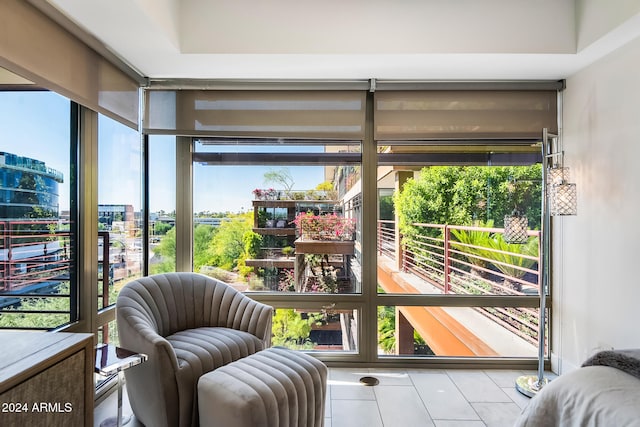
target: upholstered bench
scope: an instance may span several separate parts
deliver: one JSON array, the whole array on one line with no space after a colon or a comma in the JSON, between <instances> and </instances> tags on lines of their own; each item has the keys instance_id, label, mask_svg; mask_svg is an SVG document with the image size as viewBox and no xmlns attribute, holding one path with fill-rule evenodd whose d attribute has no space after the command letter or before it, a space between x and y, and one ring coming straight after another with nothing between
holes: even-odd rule
<instances>
[{"instance_id":1,"label":"upholstered bench","mask_svg":"<svg viewBox=\"0 0 640 427\"><path fill-rule=\"evenodd\" d=\"M282 348L269 348L216 369L201 376L198 382L198 402L200 427L323 427L327 376L327 367L320 361L306 354Z\"/></svg>"}]
</instances>

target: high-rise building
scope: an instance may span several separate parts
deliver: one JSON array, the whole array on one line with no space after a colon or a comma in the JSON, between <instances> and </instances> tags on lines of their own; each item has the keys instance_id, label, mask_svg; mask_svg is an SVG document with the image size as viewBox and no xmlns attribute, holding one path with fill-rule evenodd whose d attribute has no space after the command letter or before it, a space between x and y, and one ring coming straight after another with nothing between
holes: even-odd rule
<instances>
[{"instance_id":1,"label":"high-rise building","mask_svg":"<svg viewBox=\"0 0 640 427\"><path fill-rule=\"evenodd\" d=\"M63 182L63 173L49 167L42 161L5 152L0 152L0 218L4 220L30 218L34 219L57 218L59 213L59 199L58 185Z\"/></svg>"}]
</instances>

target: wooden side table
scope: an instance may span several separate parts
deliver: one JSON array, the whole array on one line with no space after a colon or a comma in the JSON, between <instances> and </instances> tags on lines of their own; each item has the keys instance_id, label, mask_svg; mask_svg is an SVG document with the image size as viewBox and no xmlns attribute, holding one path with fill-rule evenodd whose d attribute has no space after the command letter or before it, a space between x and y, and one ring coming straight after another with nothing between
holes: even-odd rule
<instances>
[{"instance_id":1,"label":"wooden side table","mask_svg":"<svg viewBox=\"0 0 640 427\"><path fill-rule=\"evenodd\" d=\"M0 425L5 426L61 427L76 426L93 426L94 392L94 382L92 368L94 361L93 334L83 333L13 331L0 331L0 342L2 346L0 361Z\"/></svg>"},{"instance_id":2,"label":"wooden side table","mask_svg":"<svg viewBox=\"0 0 640 427\"><path fill-rule=\"evenodd\" d=\"M101 344L96 347L95 372L101 375L106 376L117 375L118 400L117 401L117 417L107 419L101 423L101 427L106 427L114 424L118 427L123 426L122 411L122 387L124 380L124 370L140 364L147 360L147 355L135 352L108 344Z\"/></svg>"}]
</instances>

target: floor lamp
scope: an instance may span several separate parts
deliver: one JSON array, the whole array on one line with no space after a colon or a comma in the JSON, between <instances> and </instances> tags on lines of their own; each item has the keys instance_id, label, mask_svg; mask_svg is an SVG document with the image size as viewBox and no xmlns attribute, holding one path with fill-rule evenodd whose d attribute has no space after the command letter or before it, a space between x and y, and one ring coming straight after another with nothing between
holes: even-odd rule
<instances>
[{"instance_id":1,"label":"floor lamp","mask_svg":"<svg viewBox=\"0 0 640 427\"><path fill-rule=\"evenodd\" d=\"M540 260L541 282L539 291L540 297L540 305L538 339L538 375L526 375L516 378L516 389L521 393L529 397L535 396L548 382L544 375L545 338L546 326L546 298L550 277L549 265L550 243L550 216L555 215L576 215L576 186L566 182L568 169L564 167L563 152L559 146L558 135L549 134L547 128L543 129L541 146L542 162L541 204L542 214L541 234L542 242L542 256ZM507 230L508 226L512 223L517 225L518 221L508 221L505 217L505 236L514 235L513 230ZM525 243L513 240L513 243ZM555 173L550 176L550 169Z\"/></svg>"}]
</instances>

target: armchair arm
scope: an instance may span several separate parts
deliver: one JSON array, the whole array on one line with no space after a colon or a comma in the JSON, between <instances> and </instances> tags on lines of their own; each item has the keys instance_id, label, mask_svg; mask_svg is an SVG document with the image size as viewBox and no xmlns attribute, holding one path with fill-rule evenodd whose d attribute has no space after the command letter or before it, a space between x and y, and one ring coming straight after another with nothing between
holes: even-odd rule
<instances>
[{"instance_id":1,"label":"armchair arm","mask_svg":"<svg viewBox=\"0 0 640 427\"><path fill-rule=\"evenodd\" d=\"M175 351L168 341L160 335L141 313L131 307L117 308L117 321L121 347L148 355L146 362L125 371L131 404L140 420L146 425L158 425L158 427L168 427L177 425L179 417L178 406L174 404L178 399L178 385L173 374L168 374L178 370L178 363ZM144 400L139 402L140 396L144 396ZM162 372L170 375L157 375ZM160 418L164 424L158 424Z\"/></svg>"},{"instance_id":2,"label":"armchair arm","mask_svg":"<svg viewBox=\"0 0 640 427\"><path fill-rule=\"evenodd\" d=\"M150 358L161 358L166 359L166 363L173 369L177 369L178 367L175 351L166 338L160 335L152 325L136 310L129 307L117 308L117 320L120 343L123 348L145 354Z\"/></svg>"},{"instance_id":3,"label":"armchair arm","mask_svg":"<svg viewBox=\"0 0 640 427\"><path fill-rule=\"evenodd\" d=\"M231 288L227 288L223 297L220 312L221 316L226 316L226 319L220 319L219 324L231 328L248 332L261 339L265 348L270 347L271 343L272 325L273 307L267 305L254 300L247 296Z\"/></svg>"}]
</instances>

